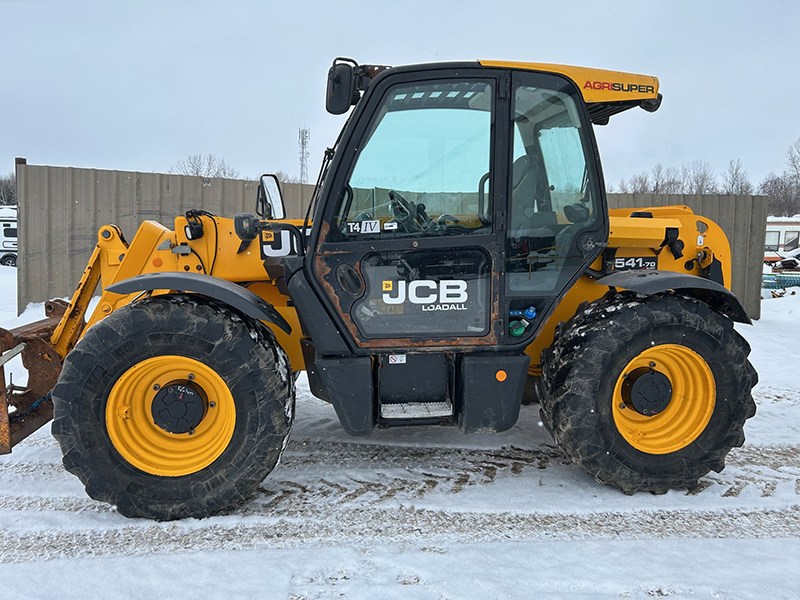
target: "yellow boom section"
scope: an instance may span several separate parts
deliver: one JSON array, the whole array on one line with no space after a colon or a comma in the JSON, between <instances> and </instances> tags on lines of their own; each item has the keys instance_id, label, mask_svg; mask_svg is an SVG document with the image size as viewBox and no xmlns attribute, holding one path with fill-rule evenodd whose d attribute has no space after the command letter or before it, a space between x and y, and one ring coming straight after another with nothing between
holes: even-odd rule
<instances>
[{"instance_id":1,"label":"yellow boom section","mask_svg":"<svg viewBox=\"0 0 800 600\"><path fill-rule=\"evenodd\" d=\"M573 80L581 90L586 104L658 99L659 83L657 78L652 76L583 67L541 63L486 60L479 61L482 66L547 72L561 74Z\"/></svg>"},{"instance_id":2,"label":"yellow boom section","mask_svg":"<svg viewBox=\"0 0 800 600\"><path fill-rule=\"evenodd\" d=\"M130 245L125 242L120 230L115 225L105 225L98 231L98 242L87 267L65 313L49 338L51 345L62 359L71 351L85 330L142 294L121 295L106 290L111 284L145 274L183 272L212 275L224 280L239 283L269 303L292 327L291 335L271 323L265 324L273 330L280 345L287 352L294 370L303 370L304 363L300 342L300 326L296 312L288 298L268 275L257 243L238 253L241 240L235 234L232 219L205 215L198 217L205 225L205 235L195 240L187 239L185 229L188 220L182 216L175 218L175 229L171 230L155 221L143 221ZM102 293L98 304L88 319L84 319L93 293L102 281ZM303 224L302 220L286 220L282 222L299 226ZM154 295L167 293L171 290L153 290Z\"/></svg>"}]
</instances>

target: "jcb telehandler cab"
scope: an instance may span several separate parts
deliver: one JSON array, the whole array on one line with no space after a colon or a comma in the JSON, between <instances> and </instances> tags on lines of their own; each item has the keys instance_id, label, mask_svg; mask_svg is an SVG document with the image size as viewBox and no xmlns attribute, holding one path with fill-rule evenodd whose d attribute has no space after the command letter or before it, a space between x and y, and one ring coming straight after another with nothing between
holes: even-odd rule
<instances>
[{"instance_id":1,"label":"jcb telehandler cab","mask_svg":"<svg viewBox=\"0 0 800 600\"><path fill-rule=\"evenodd\" d=\"M10 414L0 405L5 451L54 415L53 432L61 445L65 467L81 479L91 497L115 504L123 515L163 519L207 516L244 500L276 465L288 441L294 411L294 373L306 369L312 394L332 403L346 432L366 436L377 426L452 424L465 433L504 431L515 425L524 396L541 403L542 419L563 452L595 478L630 493L694 486L710 469L721 470L729 448L743 444L743 423L756 411L750 391L758 378L747 360L749 349L732 324L750 321L730 288L730 248L718 225L682 206L608 211L593 127L634 106L655 112L662 100L654 77L555 65L485 61L399 67L360 66L348 59L337 59L328 74L327 108L336 115L352 111L334 147L327 152L306 221L286 220L276 178L263 176L255 212L226 219L196 209L175 220L174 230L147 220L129 245L116 225L101 227L96 249L69 307L49 302L49 320L2 334L3 350L22 351L31 376L27 390L9 389ZM96 310L83 324L89 299L100 280L104 289Z\"/></svg>"}]
</instances>

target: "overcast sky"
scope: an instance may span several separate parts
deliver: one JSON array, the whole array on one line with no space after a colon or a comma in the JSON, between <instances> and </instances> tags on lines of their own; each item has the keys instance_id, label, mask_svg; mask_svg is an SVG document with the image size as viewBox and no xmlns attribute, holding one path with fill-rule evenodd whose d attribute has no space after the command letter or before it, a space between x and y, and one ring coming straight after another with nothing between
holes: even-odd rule
<instances>
[{"instance_id":1,"label":"overcast sky","mask_svg":"<svg viewBox=\"0 0 800 600\"><path fill-rule=\"evenodd\" d=\"M731 159L740 159L756 185L769 171L783 172L787 147L800 136L800 1L714 2L701 0L657 2L567 1L434 1L222 2L176 1L91 2L0 0L0 173L12 172L15 156L27 157L28 163L163 172L192 153L214 153L246 176L277 170L299 175L297 136L299 126L311 128L310 178L314 179L324 148L332 143L344 119L324 112L326 72L334 56L351 56L361 63L394 65L451 60L500 59L575 64L658 76L665 102L655 115L637 109L612 118L608 126L596 128L607 181L614 184L659 162L668 167L703 158L720 174Z\"/></svg>"}]
</instances>

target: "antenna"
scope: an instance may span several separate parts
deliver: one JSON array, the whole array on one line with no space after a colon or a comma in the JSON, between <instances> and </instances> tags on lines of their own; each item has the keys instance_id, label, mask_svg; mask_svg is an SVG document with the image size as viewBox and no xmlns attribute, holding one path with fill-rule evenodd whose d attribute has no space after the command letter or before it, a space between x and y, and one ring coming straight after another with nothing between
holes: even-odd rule
<instances>
[{"instance_id":1,"label":"antenna","mask_svg":"<svg viewBox=\"0 0 800 600\"><path fill-rule=\"evenodd\" d=\"M308 160L309 156L308 145L310 137L310 130L307 128L299 128L298 144L299 146L300 172L300 184L308 184Z\"/></svg>"}]
</instances>

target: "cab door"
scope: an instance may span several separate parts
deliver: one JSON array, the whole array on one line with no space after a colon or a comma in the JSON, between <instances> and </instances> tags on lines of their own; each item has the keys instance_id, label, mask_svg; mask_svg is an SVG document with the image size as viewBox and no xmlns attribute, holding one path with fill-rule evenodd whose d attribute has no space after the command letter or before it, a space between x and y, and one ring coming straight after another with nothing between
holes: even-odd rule
<instances>
[{"instance_id":1,"label":"cab door","mask_svg":"<svg viewBox=\"0 0 800 600\"><path fill-rule=\"evenodd\" d=\"M501 288L497 267L503 249L494 226L497 195L505 194L492 175L500 169L497 135L498 85L502 72L473 67L387 75L373 85L359 106L333 165L333 179L326 186L327 197L311 270L330 312L342 325L356 348L466 347L497 344L502 332L499 300Z\"/></svg>"},{"instance_id":2,"label":"cab door","mask_svg":"<svg viewBox=\"0 0 800 600\"><path fill-rule=\"evenodd\" d=\"M511 158L508 175L508 216L505 234L504 285L504 302L508 323L505 344L528 344L562 297L600 254L608 239L607 211L594 136L581 92L571 80L559 75L513 70L510 118Z\"/></svg>"}]
</instances>

